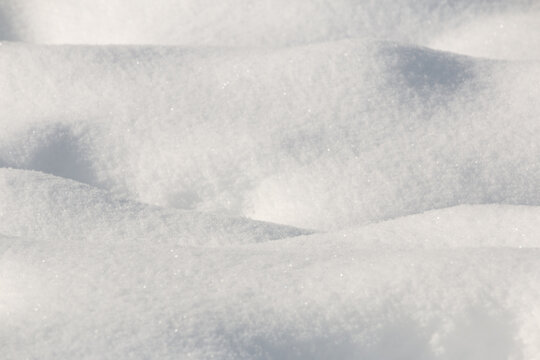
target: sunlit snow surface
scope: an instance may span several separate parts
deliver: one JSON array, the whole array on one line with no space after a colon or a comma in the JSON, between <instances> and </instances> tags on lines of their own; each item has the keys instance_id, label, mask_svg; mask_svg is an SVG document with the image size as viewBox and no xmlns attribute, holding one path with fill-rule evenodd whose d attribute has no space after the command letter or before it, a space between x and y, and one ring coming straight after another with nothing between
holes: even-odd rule
<instances>
[{"instance_id":1,"label":"sunlit snow surface","mask_svg":"<svg viewBox=\"0 0 540 360\"><path fill-rule=\"evenodd\" d=\"M0 0L0 171L0 359L34 359L532 359L540 359L540 3L533 0L334 0L227 0L221 1L193 0Z\"/></svg>"}]
</instances>

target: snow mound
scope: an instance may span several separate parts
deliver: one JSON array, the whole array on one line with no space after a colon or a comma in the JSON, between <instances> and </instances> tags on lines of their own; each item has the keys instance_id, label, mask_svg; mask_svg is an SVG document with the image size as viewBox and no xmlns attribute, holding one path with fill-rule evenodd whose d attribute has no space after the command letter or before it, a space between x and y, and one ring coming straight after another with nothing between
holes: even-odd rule
<instances>
[{"instance_id":1,"label":"snow mound","mask_svg":"<svg viewBox=\"0 0 540 360\"><path fill-rule=\"evenodd\" d=\"M338 0L330 1L308 0L224 0L219 2L204 0L154 0L151 4L146 0L56 0L52 3L39 0L1 0L0 13L3 19L0 34L4 40L12 40L43 43L112 44L165 44L231 46L285 46L355 37L384 39L426 45L434 37L467 23L476 18L529 12L539 7L535 0L459 0L449 1L427 0L381 0L377 1L361 0Z\"/></svg>"},{"instance_id":2,"label":"snow mound","mask_svg":"<svg viewBox=\"0 0 540 360\"><path fill-rule=\"evenodd\" d=\"M428 46L432 48L480 57L521 60L528 59L540 59L540 10L518 14L507 14L481 18L472 20L448 31L431 40Z\"/></svg>"},{"instance_id":3,"label":"snow mound","mask_svg":"<svg viewBox=\"0 0 540 360\"><path fill-rule=\"evenodd\" d=\"M341 232L325 235L325 242L315 239L320 235L259 244L213 248L161 246L151 239L116 243L105 238L74 245L68 238L25 240L11 237L0 258L0 308L3 355L6 359L34 358L49 359L84 357L127 358L262 359L266 358L315 359L341 358L393 359L534 359L540 355L538 306L540 263L538 240L511 244L498 227L488 227L494 222L506 224L523 217L537 221L530 224L538 235L538 208L481 206L457 208L400 219L418 239L430 238L435 242L452 238L446 231L455 231L457 240L451 247L409 243L409 249L400 248L401 236L386 230L400 228L393 222L372 225L345 238ZM471 223L471 214L483 224L466 233L461 228ZM447 220L441 227L425 227L436 215ZM366 240L374 244L382 239L389 247L366 247Z\"/></svg>"},{"instance_id":4,"label":"snow mound","mask_svg":"<svg viewBox=\"0 0 540 360\"><path fill-rule=\"evenodd\" d=\"M269 224L246 219L226 217L187 211L160 208L120 199L116 199L106 192L72 181L31 171L8 169L0 169L0 233L39 239L65 239L73 240L74 247L82 242L110 242L122 244L133 242L143 237L146 242L155 242L156 246L219 245L265 241L305 234L309 232L284 226Z\"/></svg>"},{"instance_id":5,"label":"snow mound","mask_svg":"<svg viewBox=\"0 0 540 360\"><path fill-rule=\"evenodd\" d=\"M363 226L347 228L332 232L321 234L317 234L291 239L290 243L292 247L317 245L333 241L337 238L341 238L341 244L345 247L363 247L367 249L400 250L423 249L427 250L453 248L515 248L519 249L540 247L540 207L490 204L488 205L464 205L429 211ZM285 241L280 244L285 250L289 243Z\"/></svg>"},{"instance_id":6,"label":"snow mound","mask_svg":"<svg viewBox=\"0 0 540 360\"><path fill-rule=\"evenodd\" d=\"M0 85L0 165L42 171L97 186L144 203L192 210L216 212L313 229L328 229L361 224L466 203L540 204L540 176L539 159L540 113L540 62L487 61L384 42L345 41L278 50L187 49L172 47L108 47L38 46L5 43L0 52L0 73L7 80ZM37 76L42 80L40 86L33 86Z\"/></svg>"}]
</instances>

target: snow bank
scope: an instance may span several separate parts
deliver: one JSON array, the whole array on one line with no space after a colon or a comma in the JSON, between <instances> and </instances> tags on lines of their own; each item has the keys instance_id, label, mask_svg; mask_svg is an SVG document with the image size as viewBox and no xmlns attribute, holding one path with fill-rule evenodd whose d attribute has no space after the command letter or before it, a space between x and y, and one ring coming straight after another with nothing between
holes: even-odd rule
<instances>
[{"instance_id":1,"label":"snow bank","mask_svg":"<svg viewBox=\"0 0 540 360\"><path fill-rule=\"evenodd\" d=\"M285 46L349 38L377 38L426 45L442 34L470 23L477 24L478 17L487 17L529 13L540 8L535 0L460 0L448 1L426 0L381 0L377 1L359 0L339 0L329 1L307 0L275 0L271 1L235 0L216 1L203 0L155 0L150 3L146 0L57 0L46 2L39 0L1 0L0 12L4 17L1 35L3 39L47 43L109 44L167 44L229 46ZM538 28L522 27L521 38L525 38ZM487 31L487 26L473 29L473 37ZM498 43L501 48L510 42Z\"/></svg>"},{"instance_id":2,"label":"snow bank","mask_svg":"<svg viewBox=\"0 0 540 360\"><path fill-rule=\"evenodd\" d=\"M338 231L325 234L318 234L306 237L296 238L290 243L297 247L302 241L305 247L309 244L330 242L339 237L343 237L341 242L345 247L350 243L354 243L354 247L364 247L368 249L404 250L419 249L470 248L536 248L540 246L540 207L490 204L488 205L464 205L442 209L432 210L424 213L402 217L386 221L358 227L345 228Z\"/></svg>"},{"instance_id":3,"label":"snow bank","mask_svg":"<svg viewBox=\"0 0 540 360\"><path fill-rule=\"evenodd\" d=\"M142 237L147 242L166 247L170 244L175 246L194 245L219 245L265 241L310 233L289 227L262 223L246 219L223 217L200 213L160 208L145 205L112 197L106 192L72 181L35 172L0 168L0 233L40 239L68 239L77 244L81 241L92 243L96 241L117 243L132 242Z\"/></svg>"},{"instance_id":4,"label":"snow bank","mask_svg":"<svg viewBox=\"0 0 540 360\"><path fill-rule=\"evenodd\" d=\"M71 358L141 358L248 359L279 358L302 359L354 358L379 359L407 358L422 359L534 359L540 355L538 307L540 263L538 249L538 208L514 207L496 208L486 207L463 207L401 219L401 223L420 240L427 238L433 242L428 250L420 241L418 249L411 241L409 249L365 245L384 239L387 245L402 239L386 230L397 227L392 222L375 225L345 237L339 233L258 244L217 248L162 246L151 239L114 242L106 238L74 244L66 237L30 240L3 238L0 303L2 322L3 356L7 359L34 358L46 359ZM524 220L523 215L535 229L529 241L510 242L498 227L486 227L493 223L505 224ZM461 229L471 223L470 215L490 221L467 232ZM426 226L436 216L444 218L443 226L434 229ZM455 231L455 244L445 244L448 231Z\"/></svg>"},{"instance_id":5,"label":"snow bank","mask_svg":"<svg viewBox=\"0 0 540 360\"><path fill-rule=\"evenodd\" d=\"M448 51L482 57L519 60L532 59L540 60L540 14L540 10L533 10L526 13L514 13L480 17L445 32L434 38L428 43L429 47Z\"/></svg>"},{"instance_id":6,"label":"snow bank","mask_svg":"<svg viewBox=\"0 0 540 360\"><path fill-rule=\"evenodd\" d=\"M539 158L540 114L540 63L483 61L419 48L376 42L344 41L282 50L205 50L159 47L47 47L4 43L0 52L0 71L6 80L0 87L0 163L8 166L42 171L88 183L149 204L230 214L313 229L326 229L365 223L466 203L488 203L539 204L540 167L534 166ZM40 86L33 85L39 76Z\"/></svg>"}]
</instances>

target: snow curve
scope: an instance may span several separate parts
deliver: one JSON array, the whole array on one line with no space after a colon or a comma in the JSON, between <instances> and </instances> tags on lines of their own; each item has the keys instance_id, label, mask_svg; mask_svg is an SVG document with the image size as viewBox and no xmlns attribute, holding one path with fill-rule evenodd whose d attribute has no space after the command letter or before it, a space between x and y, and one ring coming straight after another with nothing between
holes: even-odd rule
<instances>
[{"instance_id":1,"label":"snow curve","mask_svg":"<svg viewBox=\"0 0 540 360\"><path fill-rule=\"evenodd\" d=\"M461 356L472 359L533 359L540 355L538 318L539 274L538 239L524 247L511 246L496 227L484 227L478 239L474 231L468 232L466 248L458 244L437 246L433 230L423 225L434 217L428 214L403 219L419 238L431 238L434 242L429 250L420 241L418 248L411 242L407 248L366 247L374 229L359 230L346 238L340 233L324 235L324 241L316 240L319 235L273 242L216 248L163 248L144 238L125 246L119 246L105 238L73 246L69 239L12 240L9 250L2 253L0 309L9 308L10 314L2 324L3 354L9 359L38 356L42 359L86 357L123 358L127 357L172 359L177 357L235 359L289 358L293 359L368 358L452 359ZM538 208L509 207L502 210L488 207L461 207L438 214L455 223L450 229L458 232L472 212L494 222L507 223L522 215L538 219ZM396 225L381 223L378 237L390 245L395 235L384 231ZM485 246L485 237L504 246ZM25 299L15 306L15 298ZM452 238L445 232L441 238Z\"/></svg>"},{"instance_id":2,"label":"snow curve","mask_svg":"<svg viewBox=\"0 0 540 360\"><path fill-rule=\"evenodd\" d=\"M0 232L25 238L46 239L69 239L75 244L82 242L108 241L126 246L140 238L161 247L174 246L190 246L199 245L212 246L266 241L305 234L311 232L284 226L243 219L180 210L166 209L142 204L115 197L105 191L72 181L36 172L2 168L0 172Z\"/></svg>"},{"instance_id":3,"label":"snow curve","mask_svg":"<svg viewBox=\"0 0 540 360\"><path fill-rule=\"evenodd\" d=\"M344 41L282 50L237 50L152 47L52 47L6 44L0 50L0 64L7 81L0 86L0 122L3 129L0 162L12 167L44 171L81 181L150 204L203 211L219 212L313 229L326 229L371 222L466 203L503 203L539 205L540 169L535 165L539 156L539 98L540 65L536 62L483 61L425 49L378 42ZM47 73L40 87L33 87L34 73Z\"/></svg>"}]
</instances>

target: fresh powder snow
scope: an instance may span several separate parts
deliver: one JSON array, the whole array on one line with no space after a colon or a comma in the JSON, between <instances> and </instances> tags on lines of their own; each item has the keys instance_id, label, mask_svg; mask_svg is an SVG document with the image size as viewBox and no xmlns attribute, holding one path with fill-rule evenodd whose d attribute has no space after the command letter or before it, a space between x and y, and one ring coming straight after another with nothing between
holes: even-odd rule
<instances>
[{"instance_id":1,"label":"fresh powder snow","mask_svg":"<svg viewBox=\"0 0 540 360\"><path fill-rule=\"evenodd\" d=\"M222 0L0 0L0 359L411 359L532 360L540 358L540 2L533 0L332 0Z\"/></svg>"}]
</instances>

